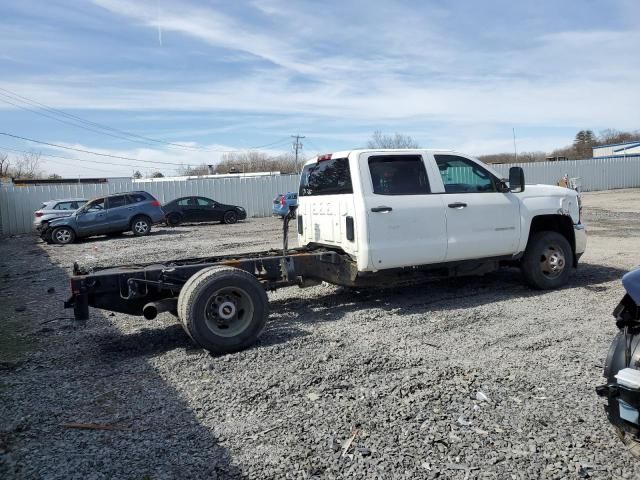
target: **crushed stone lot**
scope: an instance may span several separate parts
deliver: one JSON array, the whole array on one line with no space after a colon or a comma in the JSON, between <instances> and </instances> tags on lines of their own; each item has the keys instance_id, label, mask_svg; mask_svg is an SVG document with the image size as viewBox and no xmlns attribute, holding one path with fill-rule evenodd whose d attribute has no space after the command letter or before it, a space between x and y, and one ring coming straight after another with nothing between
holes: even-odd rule
<instances>
[{"instance_id":1,"label":"crushed stone lot","mask_svg":"<svg viewBox=\"0 0 640 480\"><path fill-rule=\"evenodd\" d=\"M68 278L74 261L102 266L278 248L281 244L282 221L274 218L252 219L233 225L184 225L173 229L157 227L149 237L92 238L69 246L47 245L30 235L0 239L0 478L40 479L291 478L638 478L640 467L617 440L594 389L603 382L602 365L616 329L611 312L623 295L620 277L640 262L640 189L584 194L584 213L589 235L587 250L568 287L555 291L535 292L522 285L517 269L393 290L353 292L325 284L307 289L287 288L269 294L272 315L262 337L252 349L216 358L193 346L174 318L167 313L152 321L92 309L87 324L77 326L61 303L69 294Z\"/></svg>"}]
</instances>

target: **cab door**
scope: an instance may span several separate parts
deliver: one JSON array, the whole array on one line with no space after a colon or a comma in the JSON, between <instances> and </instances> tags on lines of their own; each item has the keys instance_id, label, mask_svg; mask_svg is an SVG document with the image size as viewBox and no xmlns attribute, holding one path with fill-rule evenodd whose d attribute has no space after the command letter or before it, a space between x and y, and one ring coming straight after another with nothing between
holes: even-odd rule
<instances>
[{"instance_id":1,"label":"cab door","mask_svg":"<svg viewBox=\"0 0 640 480\"><path fill-rule=\"evenodd\" d=\"M451 261L512 255L517 251L520 238L520 203L513 193L506 191L501 187L499 179L479 163L471 159L453 154L434 154L434 159L440 173L440 178L444 192L441 196L445 205L447 229L447 251L446 260Z\"/></svg>"},{"instance_id":2,"label":"cab door","mask_svg":"<svg viewBox=\"0 0 640 480\"><path fill-rule=\"evenodd\" d=\"M99 233L105 229L107 225L107 218L105 206L105 199L101 198L92 201L85 205L76 215L76 222L79 236L83 236L94 235Z\"/></svg>"},{"instance_id":3,"label":"cab door","mask_svg":"<svg viewBox=\"0 0 640 480\"><path fill-rule=\"evenodd\" d=\"M108 226L106 231L125 231L129 229L129 220L132 216L132 212L135 208L134 206L129 204L127 195L118 195L107 198L107 214Z\"/></svg>"},{"instance_id":4,"label":"cab door","mask_svg":"<svg viewBox=\"0 0 640 480\"><path fill-rule=\"evenodd\" d=\"M363 153L359 161L359 166L363 182L362 186L368 226L369 267L375 270L443 262L446 255L447 241L445 211L441 195L432 194L431 184L423 156L415 153L400 154L374 153Z\"/></svg>"}]
</instances>

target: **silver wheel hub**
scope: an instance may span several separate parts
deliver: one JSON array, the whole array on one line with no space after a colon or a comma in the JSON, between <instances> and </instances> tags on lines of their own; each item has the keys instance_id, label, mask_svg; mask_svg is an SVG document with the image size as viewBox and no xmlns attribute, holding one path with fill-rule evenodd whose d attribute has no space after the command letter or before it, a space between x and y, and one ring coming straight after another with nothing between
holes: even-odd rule
<instances>
[{"instance_id":1,"label":"silver wheel hub","mask_svg":"<svg viewBox=\"0 0 640 480\"><path fill-rule=\"evenodd\" d=\"M549 277L554 278L562 274L566 265L566 259L563 250L555 245L550 245L543 251L541 258L541 269L544 274Z\"/></svg>"},{"instance_id":2,"label":"silver wheel hub","mask_svg":"<svg viewBox=\"0 0 640 480\"><path fill-rule=\"evenodd\" d=\"M230 301L223 301L218 308L218 315L221 319L225 320L229 320L233 318L236 313L236 307L234 303Z\"/></svg>"},{"instance_id":3,"label":"silver wheel hub","mask_svg":"<svg viewBox=\"0 0 640 480\"><path fill-rule=\"evenodd\" d=\"M61 242L65 243L69 241L71 237L71 235L69 231L65 229L57 231L56 234L56 239Z\"/></svg>"},{"instance_id":4,"label":"silver wheel hub","mask_svg":"<svg viewBox=\"0 0 640 480\"><path fill-rule=\"evenodd\" d=\"M142 233L146 232L148 227L146 222L142 221L139 221L135 223L135 228L138 233Z\"/></svg>"},{"instance_id":5,"label":"silver wheel hub","mask_svg":"<svg viewBox=\"0 0 640 480\"><path fill-rule=\"evenodd\" d=\"M205 308L205 321L208 328L217 335L225 337L232 337L242 332L250 325L254 312L255 307L251 298L245 290L235 287L223 287L214 293L209 299Z\"/></svg>"}]
</instances>

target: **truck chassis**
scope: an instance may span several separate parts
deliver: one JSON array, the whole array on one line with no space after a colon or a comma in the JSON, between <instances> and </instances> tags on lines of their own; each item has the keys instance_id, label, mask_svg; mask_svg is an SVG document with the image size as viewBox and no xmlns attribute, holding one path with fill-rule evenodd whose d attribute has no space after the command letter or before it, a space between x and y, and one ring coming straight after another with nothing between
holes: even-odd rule
<instances>
[{"instance_id":1,"label":"truck chassis","mask_svg":"<svg viewBox=\"0 0 640 480\"><path fill-rule=\"evenodd\" d=\"M517 257L498 258L404 268L367 273L358 272L355 262L343 252L319 246L291 249L287 248L289 223L296 213L292 210L283 221L283 249L235 255L225 255L103 268L83 269L75 262L71 282L72 295L65 303L65 308L73 308L76 321L86 321L89 317L89 307L135 315L141 315L150 320L162 312L169 312L178 317L188 335L199 345L214 353L225 353L240 350L253 344L264 327L268 313L268 303L265 292L288 286L306 287L319 284L323 281L340 286L359 288L378 288L420 283L435 278L485 273L505 264L516 264Z\"/></svg>"}]
</instances>

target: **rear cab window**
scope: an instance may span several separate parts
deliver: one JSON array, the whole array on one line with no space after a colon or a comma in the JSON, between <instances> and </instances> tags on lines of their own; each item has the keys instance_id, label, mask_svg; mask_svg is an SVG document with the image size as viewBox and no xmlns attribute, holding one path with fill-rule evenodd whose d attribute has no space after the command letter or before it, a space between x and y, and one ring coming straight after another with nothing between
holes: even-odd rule
<instances>
[{"instance_id":1,"label":"rear cab window","mask_svg":"<svg viewBox=\"0 0 640 480\"><path fill-rule=\"evenodd\" d=\"M431 193L431 190L425 166L421 155L373 155L368 158L368 164L372 185L373 193L379 195L418 195Z\"/></svg>"},{"instance_id":2,"label":"rear cab window","mask_svg":"<svg viewBox=\"0 0 640 480\"><path fill-rule=\"evenodd\" d=\"M326 195L351 194L353 193L352 183L348 158L343 158L320 159L318 162L306 165L303 170L301 175L299 197Z\"/></svg>"}]
</instances>

